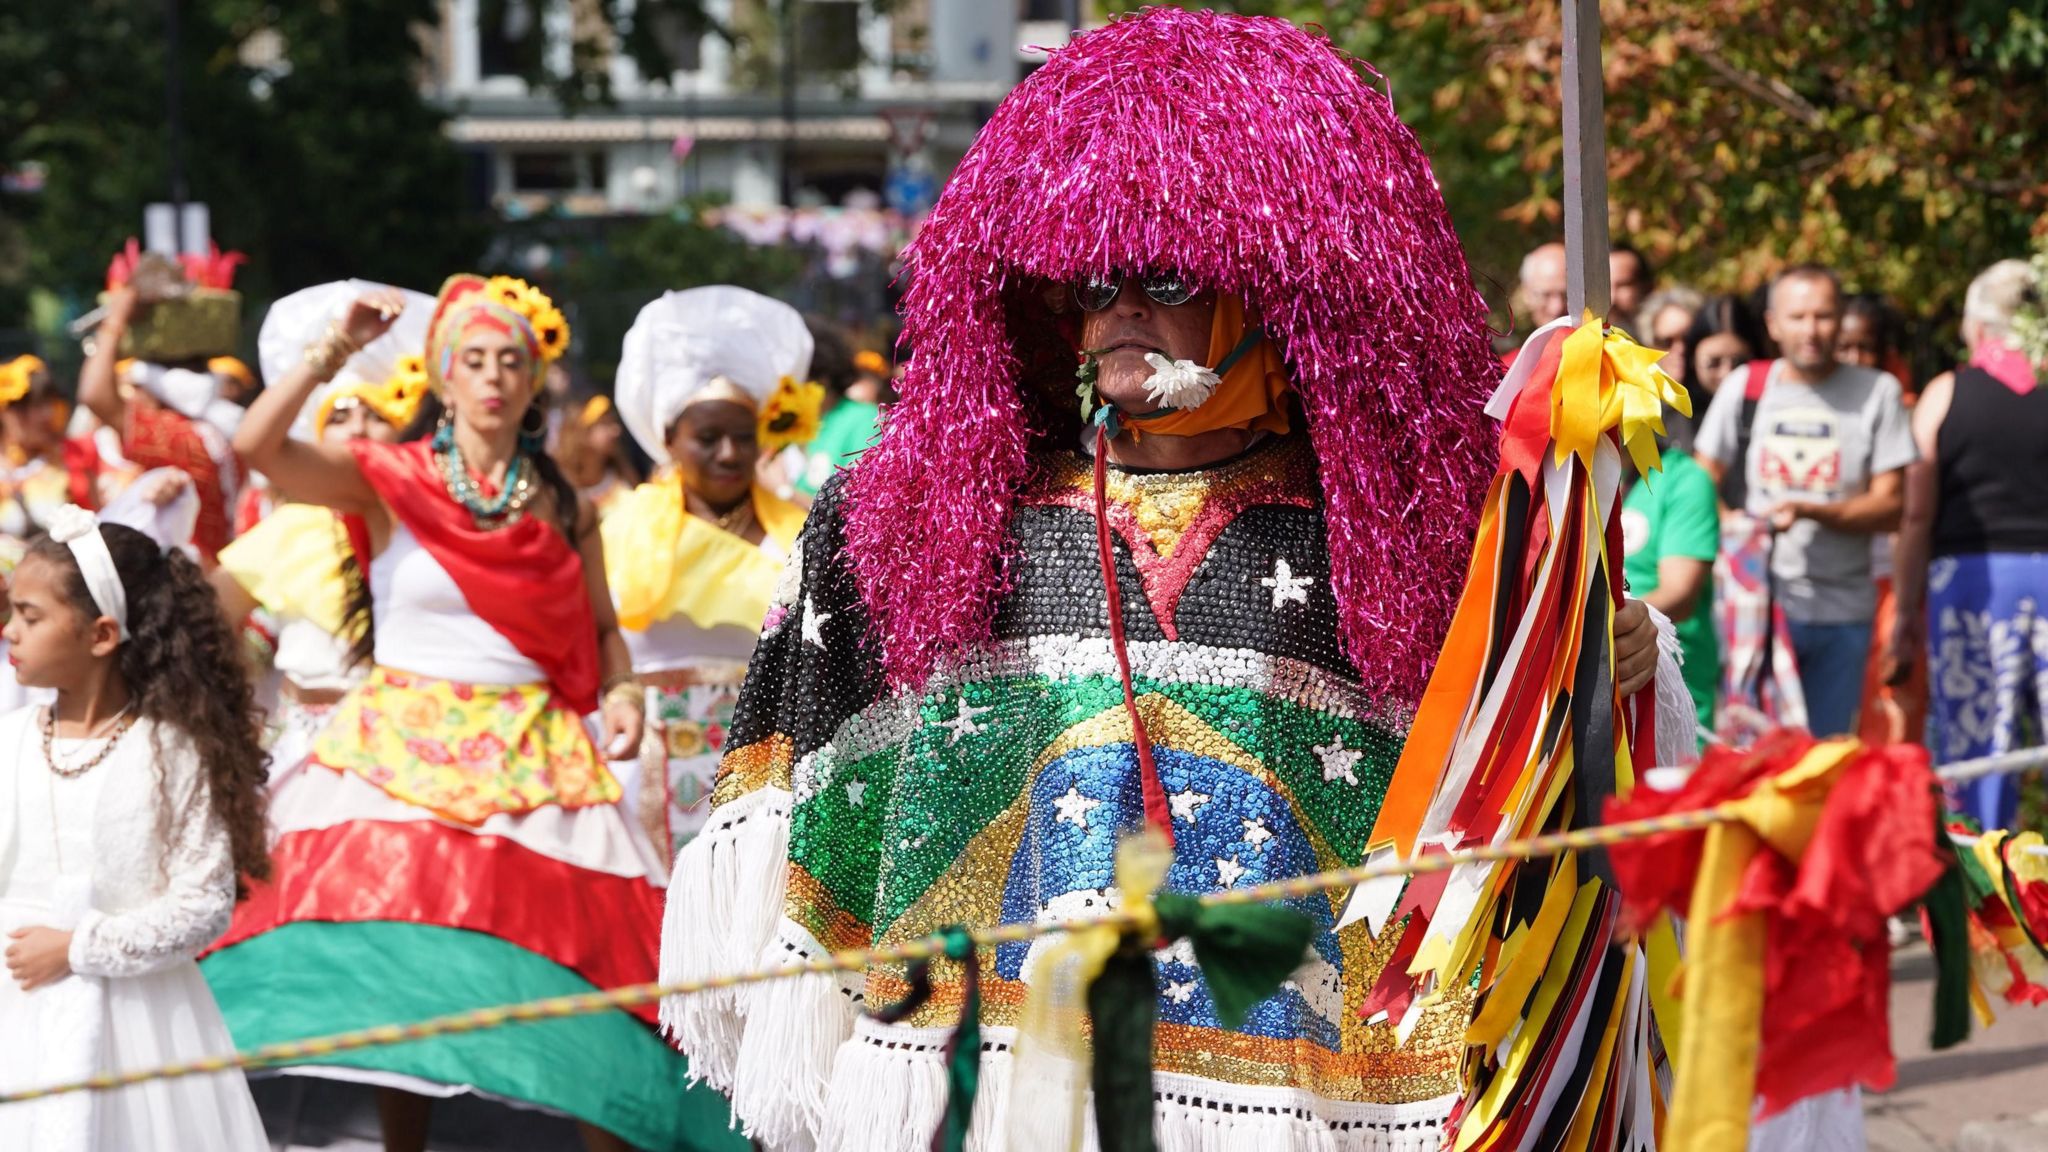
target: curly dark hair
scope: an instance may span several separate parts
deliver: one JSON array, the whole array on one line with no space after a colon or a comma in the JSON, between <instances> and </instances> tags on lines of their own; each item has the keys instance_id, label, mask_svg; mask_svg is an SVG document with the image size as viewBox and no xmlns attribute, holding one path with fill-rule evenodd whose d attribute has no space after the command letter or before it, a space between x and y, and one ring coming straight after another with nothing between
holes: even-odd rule
<instances>
[{"instance_id":1,"label":"curly dark hair","mask_svg":"<svg viewBox=\"0 0 2048 1152\"><path fill-rule=\"evenodd\" d=\"M212 812L228 830L237 878L237 898L247 897L247 880L269 878L270 868L265 829L268 759L259 739L261 722L237 639L200 567L182 552L165 550L143 533L119 524L99 528L126 592L129 638L117 649L118 667L136 715L185 734L191 741L208 782ZM89 617L100 615L69 547L44 535L35 539L26 551L60 572L64 598Z\"/></svg>"}]
</instances>

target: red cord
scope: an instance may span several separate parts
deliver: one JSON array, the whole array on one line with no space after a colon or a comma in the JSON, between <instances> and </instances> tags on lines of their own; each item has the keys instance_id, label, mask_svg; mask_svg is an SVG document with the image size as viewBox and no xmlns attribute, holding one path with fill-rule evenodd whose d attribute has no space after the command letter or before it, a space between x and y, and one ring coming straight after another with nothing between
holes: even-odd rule
<instances>
[{"instance_id":1,"label":"red cord","mask_svg":"<svg viewBox=\"0 0 2048 1152\"><path fill-rule=\"evenodd\" d=\"M1107 438L1105 430L1098 424L1095 447L1094 491L1099 561L1105 584L1111 642L1118 666L1126 710L1132 726L1132 737L1139 762L1143 800L1147 821L1162 832L1170 845L1173 841L1170 809L1155 762L1148 733L1136 702L1128 654L1120 589L1115 566L1111 530L1107 516L1106 477Z\"/></svg>"}]
</instances>

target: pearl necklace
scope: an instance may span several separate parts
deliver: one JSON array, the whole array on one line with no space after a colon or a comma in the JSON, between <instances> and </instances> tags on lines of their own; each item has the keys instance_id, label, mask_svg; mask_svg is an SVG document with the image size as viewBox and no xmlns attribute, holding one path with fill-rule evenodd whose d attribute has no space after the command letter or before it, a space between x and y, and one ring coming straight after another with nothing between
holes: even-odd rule
<instances>
[{"instance_id":1,"label":"pearl necklace","mask_svg":"<svg viewBox=\"0 0 2048 1152\"><path fill-rule=\"evenodd\" d=\"M73 765L60 764L54 753L54 746L56 723L53 708L45 708L41 737L42 753L47 765L53 773L62 778L73 779L88 773L107 759L134 723L125 706L111 721L117 725L99 750L85 762Z\"/></svg>"}]
</instances>

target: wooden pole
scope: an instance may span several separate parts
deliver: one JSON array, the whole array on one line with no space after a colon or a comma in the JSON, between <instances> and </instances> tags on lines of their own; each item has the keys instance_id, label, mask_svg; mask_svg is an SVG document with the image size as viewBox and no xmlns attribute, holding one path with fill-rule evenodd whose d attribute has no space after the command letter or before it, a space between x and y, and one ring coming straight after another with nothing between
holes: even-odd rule
<instances>
[{"instance_id":1,"label":"wooden pole","mask_svg":"<svg viewBox=\"0 0 2048 1152\"><path fill-rule=\"evenodd\" d=\"M1604 128L1604 73L1602 65L1602 22L1598 0L1563 0L1564 216L1568 271L1568 305L1571 318L1576 322L1588 307L1604 319L1612 306L1608 256L1610 244Z\"/></svg>"}]
</instances>

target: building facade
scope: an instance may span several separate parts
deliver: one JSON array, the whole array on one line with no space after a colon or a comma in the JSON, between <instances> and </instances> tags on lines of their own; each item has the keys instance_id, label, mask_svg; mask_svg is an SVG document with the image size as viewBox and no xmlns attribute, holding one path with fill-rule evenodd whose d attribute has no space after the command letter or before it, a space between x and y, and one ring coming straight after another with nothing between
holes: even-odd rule
<instances>
[{"instance_id":1,"label":"building facade","mask_svg":"<svg viewBox=\"0 0 2048 1152\"><path fill-rule=\"evenodd\" d=\"M445 0L426 94L450 114L449 135L474 157L478 193L509 220L535 215L625 215L665 211L685 199L723 199L737 210L883 204L912 216L926 207L993 107L1041 56L1031 46L1060 44L1084 13L1074 0L899 0L881 14L864 0L701 0L702 19L619 0L616 23L603 22L593 0ZM610 97L568 114L549 87L530 78L568 75L573 52L608 83ZM675 70L664 76L643 75L626 43L635 36L658 45Z\"/></svg>"}]
</instances>

